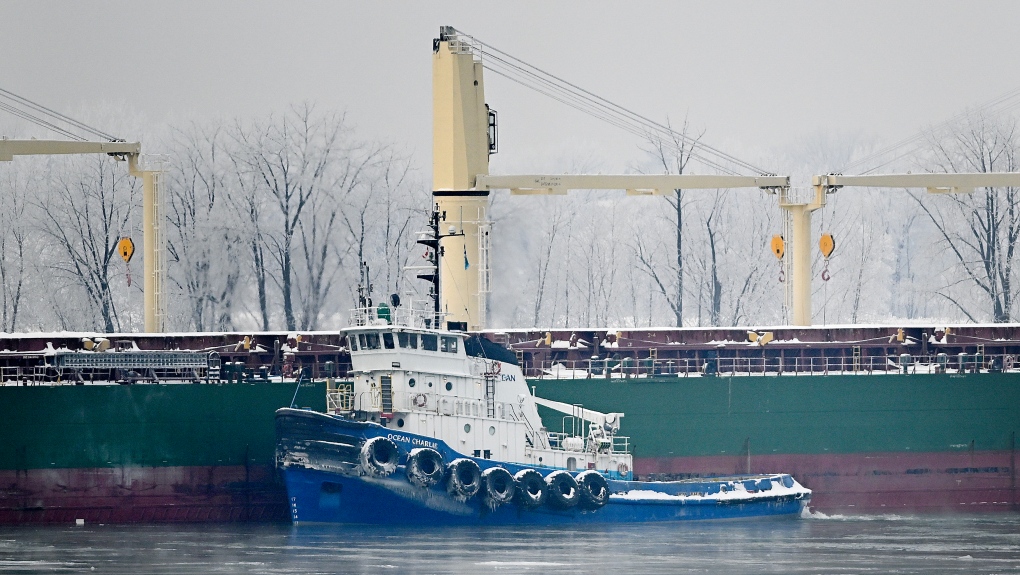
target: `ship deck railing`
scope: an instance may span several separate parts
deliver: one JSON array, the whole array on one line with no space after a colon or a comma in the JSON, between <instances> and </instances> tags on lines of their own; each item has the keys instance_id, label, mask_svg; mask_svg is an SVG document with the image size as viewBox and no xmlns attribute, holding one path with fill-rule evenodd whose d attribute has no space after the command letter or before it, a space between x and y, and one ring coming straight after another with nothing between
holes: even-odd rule
<instances>
[{"instance_id":1,"label":"ship deck railing","mask_svg":"<svg viewBox=\"0 0 1020 575\"><path fill-rule=\"evenodd\" d=\"M350 311L350 326L374 326L395 325L423 329L436 328L441 325L446 314L436 312L424 300L410 299L395 308L387 304L355 308Z\"/></svg>"},{"instance_id":2,"label":"ship deck railing","mask_svg":"<svg viewBox=\"0 0 1020 575\"><path fill-rule=\"evenodd\" d=\"M81 352L61 351L43 356L44 363L26 366L16 365L0 366L0 384L25 386L100 383L132 383L141 381L172 382L219 381L221 373L221 363L217 352L171 351L138 351Z\"/></svg>"},{"instance_id":3,"label":"ship deck railing","mask_svg":"<svg viewBox=\"0 0 1020 575\"><path fill-rule=\"evenodd\" d=\"M781 376L907 374L1020 373L1020 360L1011 354L960 354L952 356L936 354L923 356L901 355L854 357L767 357L675 359L643 358L532 361L523 362L522 367L525 377L532 379L579 379L724 376Z\"/></svg>"}]
</instances>

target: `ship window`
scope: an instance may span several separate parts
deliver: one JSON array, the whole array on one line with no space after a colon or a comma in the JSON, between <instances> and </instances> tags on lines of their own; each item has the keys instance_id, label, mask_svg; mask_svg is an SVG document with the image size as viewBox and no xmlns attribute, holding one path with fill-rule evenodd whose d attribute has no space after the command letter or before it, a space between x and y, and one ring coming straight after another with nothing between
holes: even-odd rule
<instances>
[{"instance_id":1,"label":"ship window","mask_svg":"<svg viewBox=\"0 0 1020 575\"><path fill-rule=\"evenodd\" d=\"M382 334L383 336L383 341L385 349L394 349L394 345L393 334L389 332L386 332Z\"/></svg>"},{"instance_id":2,"label":"ship window","mask_svg":"<svg viewBox=\"0 0 1020 575\"><path fill-rule=\"evenodd\" d=\"M431 334L421 334L421 338L422 348L427 351L438 351L438 336Z\"/></svg>"},{"instance_id":3,"label":"ship window","mask_svg":"<svg viewBox=\"0 0 1020 575\"><path fill-rule=\"evenodd\" d=\"M494 435L496 430L494 426L490 426L488 430L489 434L490 435Z\"/></svg>"},{"instance_id":4,"label":"ship window","mask_svg":"<svg viewBox=\"0 0 1020 575\"><path fill-rule=\"evenodd\" d=\"M347 335L349 349L352 351L357 351L357 337L353 334Z\"/></svg>"},{"instance_id":5,"label":"ship window","mask_svg":"<svg viewBox=\"0 0 1020 575\"><path fill-rule=\"evenodd\" d=\"M414 378L410 378L408 381L408 386L412 388L415 387L416 383L415 379Z\"/></svg>"},{"instance_id":6,"label":"ship window","mask_svg":"<svg viewBox=\"0 0 1020 575\"><path fill-rule=\"evenodd\" d=\"M443 336L441 339L441 351L451 353L457 353L457 338L453 337Z\"/></svg>"},{"instance_id":7,"label":"ship window","mask_svg":"<svg viewBox=\"0 0 1020 575\"><path fill-rule=\"evenodd\" d=\"M397 339L399 347L404 348L409 348L408 335L406 332L397 332Z\"/></svg>"},{"instance_id":8,"label":"ship window","mask_svg":"<svg viewBox=\"0 0 1020 575\"><path fill-rule=\"evenodd\" d=\"M452 382L447 381L445 386L447 391L451 391L452 389Z\"/></svg>"},{"instance_id":9,"label":"ship window","mask_svg":"<svg viewBox=\"0 0 1020 575\"><path fill-rule=\"evenodd\" d=\"M363 333L358 334L358 335L360 346L359 346L361 350L367 349L366 348L366 341L365 334Z\"/></svg>"},{"instance_id":10,"label":"ship window","mask_svg":"<svg viewBox=\"0 0 1020 575\"><path fill-rule=\"evenodd\" d=\"M408 336L409 344L409 348L413 349L417 349L419 347L418 342L419 337L417 333L409 333Z\"/></svg>"},{"instance_id":11,"label":"ship window","mask_svg":"<svg viewBox=\"0 0 1020 575\"><path fill-rule=\"evenodd\" d=\"M471 431L471 425L469 424L465 424L464 427L464 432L466 433L470 433Z\"/></svg>"},{"instance_id":12,"label":"ship window","mask_svg":"<svg viewBox=\"0 0 1020 575\"><path fill-rule=\"evenodd\" d=\"M365 340L363 348L372 349L380 349L379 337L379 333L369 333L364 334Z\"/></svg>"}]
</instances>

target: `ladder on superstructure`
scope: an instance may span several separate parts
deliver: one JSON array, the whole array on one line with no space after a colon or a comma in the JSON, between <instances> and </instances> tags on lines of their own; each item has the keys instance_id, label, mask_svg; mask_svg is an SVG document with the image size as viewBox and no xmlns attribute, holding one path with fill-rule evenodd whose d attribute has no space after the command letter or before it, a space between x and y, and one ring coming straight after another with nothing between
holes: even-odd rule
<instances>
[{"instance_id":1,"label":"ladder on superstructure","mask_svg":"<svg viewBox=\"0 0 1020 575\"><path fill-rule=\"evenodd\" d=\"M487 414L489 418L495 418L495 388L496 374L487 372L485 375L485 390Z\"/></svg>"}]
</instances>

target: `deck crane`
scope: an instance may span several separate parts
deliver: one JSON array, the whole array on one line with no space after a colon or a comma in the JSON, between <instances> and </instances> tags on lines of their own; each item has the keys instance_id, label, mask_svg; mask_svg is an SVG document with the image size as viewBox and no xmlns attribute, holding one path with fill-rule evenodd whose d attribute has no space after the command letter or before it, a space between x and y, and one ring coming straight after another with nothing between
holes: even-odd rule
<instances>
[{"instance_id":1,"label":"deck crane","mask_svg":"<svg viewBox=\"0 0 1020 575\"><path fill-rule=\"evenodd\" d=\"M790 210L793 217L793 266L791 277L794 292L793 303L794 325L810 325L811 315L810 282L810 212L824 207L826 196L844 187L913 188L925 189L931 194L972 193L977 188L1020 187L1020 172L987 172L983 173L940 173L851 175L833 174L814 176L811 181L815 192L815 200L808 204L784 204L784 197L780 196L780 206Z\"/></svg>"},{"instance_id":2,"label":"deck crane","mask_svg":"<svg viewBox=\"0 0 1020 575\"><path fill-rule=\"evenodd\" d=\"M443 26L433 44L433 197L438 212L456 233L447 237L443 252L453 255L464 254L464 265L451 264L454 258L438 259L441 311L447 314L447 325L452 329L477 330L485 328L489 272L489 224L487 218L490 190L507 189L514 195L566 194L568 190L623 189L630 195L648 196L670 194L680 189L758 188L769 191L786 190L789 186L789 177L770 175L747 176L735 175L488 175L489 156L496 152L496 113L485 104L482 62L478 51L452 27ZM476 270L471 269L471 261L476 262Z\"/></svg>"},{"instance_id":3,"label":"deck crane","mask_svg":"<svg viewBox=\"0 0 1020 575\"><path fill-rule=\"evenodd\" d=\"M107 154L121 161L127 160L130 175L141 178L143 185L144 291L144 315L145 331L151 333L163 332L165 328L165 238L162 225L164 214L162 202L163 170L161 162L156 162L152 165L143 165L141 161L141 144L137 142L108 141L14 140L3 138L0 142L0 161L12 161L14 156L28 155L83 154Z\"/></svg>"},{"instance_id":4,"label":"deck crane","mask_svg":"<svg viewBox=\"0 0 1020 575\"><path fill-rule=\"evenodd\" d=\"M813 198L807 202L794 200L788 177L765 174L757 176L720 175L488 175L489 155L496 152L496 115L484 102L482 51L473 44L481 44L504 69L520 68L523 63L445 25L433 45L433 103L434 107L433 194L438 210L446 216L446 224L460 223L461 233L447 241L456 242L446 253L465 253L465 266L437 264L442 278L441 309L446 312L452 327L475 330L484 327L489 268L488 259L489 226L486 217L489 191L508 188L513 195L566 194L568 190L625 189L628 195L664 195L683 189L756 188L777 195L778 206L787 212L789 237L787 296L792 325L811 326L811 214L826 205L826 196L845 186L925 188L932 193L956 193L973 191L977 187L1020 186L1020 173L858 175L818 175L812 180ZM663 128L657 124L596 96L590 99L595 112L587 111L620 127L628 120L638 119L644 127ZM557 93L556 78L537 69L525 72L543 84L539 91L583 111L576 101L588 99L589 94ZM476 273L470 273L467 263L472 255L480 265ZM713 149L723 160L736 160ZM519 83L496 67L494 71ZM738 161L745 169L754 167ZM706 162L717 169L722 165Z\"/></svg>"}]
</instances>

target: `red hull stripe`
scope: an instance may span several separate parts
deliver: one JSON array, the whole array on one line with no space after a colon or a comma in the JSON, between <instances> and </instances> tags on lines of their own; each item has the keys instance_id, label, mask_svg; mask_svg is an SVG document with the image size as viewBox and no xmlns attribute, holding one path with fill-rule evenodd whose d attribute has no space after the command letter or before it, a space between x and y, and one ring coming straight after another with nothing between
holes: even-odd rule
<instances>
[{"instance_id":1,"label":"red hull stripe","mask_svg":"<svg viewBox=\"0 0 1020 575\"><path fill-rule=\"evenodd\" d=\"M805 486L813 490L811 508L826 512L883 511L933 512L938 511L1005 511L1018 509L1018 499L1014 452L1007 450L954 453L899 453L746 455L722 456L639 458L635 461L635 470L639 475L659 479L731 474L784 472L790 473Z\"/></svg>"},{"instance_id":2,"label":"red hull stripe","mask_svg":"<svg viewBox=\"0 0 1020 575\"><path fill-rule=\"evenodd\" d=\"M0 524L42 523L73 523L79 519L92 523L277 521L289 521L285 489L271 466L205 466L201 467L123 467L117 468L0 470Z\"/></svg>"}]
</instances>

